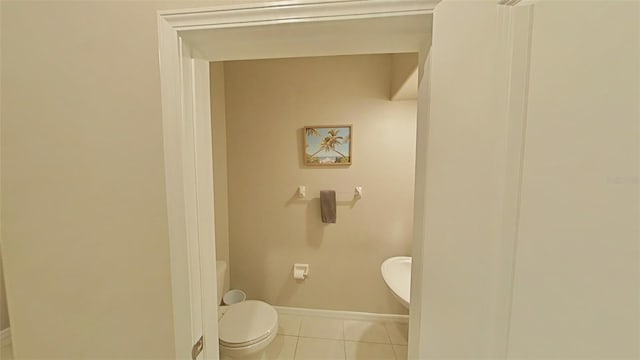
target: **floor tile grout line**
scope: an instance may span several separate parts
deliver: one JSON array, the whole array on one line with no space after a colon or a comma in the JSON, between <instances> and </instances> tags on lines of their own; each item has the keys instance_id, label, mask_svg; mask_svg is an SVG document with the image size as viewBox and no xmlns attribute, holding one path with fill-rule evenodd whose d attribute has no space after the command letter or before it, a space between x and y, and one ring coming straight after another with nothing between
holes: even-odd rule
<instances>
[{"instance_id":1,"label":"floor tile grout line","mask_svg":"<svg viewBox=\"0 0 640 360\"><path fill-rule=\"evenodd\" d=\"M300 336L301 331L304 319L305 318L300 318L300 323L298 327L297 337L298 336Z\"/></svg>"},{"instance_id":2,"label":"floor tile grout line","mask_svg":"<svg viewBox=\"0 0 640 360\"><path fill-rule=\"evenodd\" d=\"M382 342L367 341L359 340L346 339L334 338L321 337L313 336L298 336L296 337L308 339L329 340L337 341L354 342L369 344L387 345L406 346L408 345L404 344L406 345L398 344L393 344L389 342L388 343ZM288 336L295 337L294 335L282 335L284 336Z\"/></svg>"},{"instance_id":3,"label":"floor tile grout line","mask_svg":"<svg viewBox=\"0 0 640 360\"><path fill-rule=\"evenodd\" d=\"M296 344L294 352L294 360L296 360L297 356L297 350L300 339L300 335L304 318L300 317L300 323L298 327L296 342Z\"/></svg>"},{"instance_id":4,"label":"floor tile grout line","mask_svg":"<svg viewBox=\"0 0 640 360\"><path fill-rule=\"evenodd\" d=\"M387 345L395 345L391 343L377 342L371 341L355 340L345 339L345 341L350 342L355 342L369 344Z\"/></svg>"},{"instance_id":5,"label":"floor tile grout line","mask_svg":"<svg viewBox=\"0 0 640 360\"><path fill-rule=\"evenodd\" d=\"M385 329L387 332L388 337L389 335L390 342L392 345L407 346L408 344L408 342L398 343L394 342L394 341L391 337L388 330L387 326L385 324Z\"/></svg>"},{"instance_id":6,"label":"floor tile grout line","mask_svg":"<svg viewBox=\"0 0 640 360\"><path fill-rule=\"evenodd\" d=\"M392 345L391 344L393 352L396 359L396 360L400 360L397 352L396 351L395 347L396 346Z\"/></svg>"},{"instance_id":7,"label":"floor tile grout line","mask_svg":"<svg viewBox=\"0 0 640 360\"><path fill-rule=\"evenodd\" d=\"M346 337L345 324L345 320L342 321L343 339L343 347L344 359L346 360L347 358L347 352Z\"/></svg>"},{"instance_id":8,"label":"floor tile grout line","mask_svg":"<svg viewBox=\"0 0 640 360\"><path fill-rule=\"evenodd\" d=\"M385 324L408 324L408 320L381 319L364 319L357 317L334 317L326 315L306 314L300 314L282 313L278 312L278 316L287 316L301 318L326 319L330 320L347 321L365 322Z\"/></svg>"},{"instance_id":9,"label":"floor tile grout line","mask_svg":"<svg viewBox=\"0 0 640 360\"><path fill-rule=\"evenodd\" d=\"M370 321L358 319L346 319L330 318L311 316L290 316L293 318L299 320L298 324L297 335L282 333L278 332L277 335L284 337L295 337L296 339L293 345L293 356L292 360L306 360L299 357L298 349L303 339L311 339L319 341L328 341L332 342L339 341L343 341L343 359L348 360L349 349L353 349L357 352L359 347L364 345L371 346L382 346L387 349L391 347L390 351L391 359L400 360L408 360L401 354L405 353L408 345L406 343L394 343L394 339L391 335L393 332L401 341L405 336L402 335L402 329L397 329L391 325L402 324L401 322L375 321ZM373 325L377 327L382 326L385 336L385 340L380 341L381 336L374 336L375 340L362 340L361 338L349 339L347 337L346 330L348 323L353 321ZM301 336L302 330L306 325L311 329L319 330L314 325L314 320L333 320L338 327L333 329L337 330L342 329L341 337L328 338L321 336ZM331 334L330 328L320 325L321 334L327 333ZM360 332L359 326L356 326L353 333L355 335ZM347 346L347 342L352 343ZM335 336L336 331L332 332Z\"/></svg>"},{"instance_id":10,"label":"floor tile grout line","mask_svg":"<svg viewBox=\"0 0 640 360\"><path fill-rule=\"evenodd\" d=\"M298 337L309 339L329 340L340 341L346 341L345 339L333 338L320 337L310 336L300 336Z\"/></svg>"},{"instance_id":11,"label":"floor tile grout line","mask_svg":"<svg viewBox=\"0 0 640 360\"><path fill-rule=\"evenodd\" d=\"M296 339L296 344L294 348L293 356L293 360L296 360L297 354L297 349L299 340L299 336L297 336ZM397 356L396 357L397 359Z\"/></svg>"},{"instance_id":12,"label":"floor tile grout line","mask_svg":"<svg viewBox=\"0 0 640 360\"><path fill-rule=\"evenodd\" d=\"M385 335L386 334L389 341L389 343L393 345L393 342L390 335L389 334L388 328L387 328L386 324L382 324L383 327L385 331ZM397 356L396 357L397 359Z\"/></svg>"},{"instance_id":13,"label":"floor tile grout line","mask_svg":"<svg viewBox=\"0 0 640 360\"><path fill-rule=\"evenodd\" d=\"M371 324L382 327L386 337L386 341L367 340L357 339L353 339L347 338L346 329L346 321L354 321L352 320L345 320L345 330L344 334L345 338L345 341L358 342L377 344L385 344L394 345L386 325L387 322L375 321L365 321L355 320L358 321L363 322Z\"/></svg>"},{"instance_id":14,"label":"floor tile grout line","mask_svg":"<svg viewBox=\"0 0 640 360\"><path fill-rule=\"evenodd\" d=\"M391 346L391 353L396 360L407 360L401 356L398 352L408 345L405 343L395 343L391 336L391 332L388 327L396 323L401 323L403 322L387 321L371 321L359 319L348 319L312 316L299 316L294 316L300 319L294 352L294 360L298 359L297 352L301 339L309 339L333 341L343 341L343 353L345 360L347 359L348 348L347 347L347 341L357 344L382 345ZM381 325L383 328L386 335L386 339L384 342L376 341L363 341L360 339L347 339L346 330L347 321L351 321L364 322ZM302 336L302 329L306 326L312 327L314 320L331 320L342 323L342 338L330 338L319 336L310 336L306 335ZM280 334L287 336L294 336L292 335Z\"/></svg>"}]
</instances>

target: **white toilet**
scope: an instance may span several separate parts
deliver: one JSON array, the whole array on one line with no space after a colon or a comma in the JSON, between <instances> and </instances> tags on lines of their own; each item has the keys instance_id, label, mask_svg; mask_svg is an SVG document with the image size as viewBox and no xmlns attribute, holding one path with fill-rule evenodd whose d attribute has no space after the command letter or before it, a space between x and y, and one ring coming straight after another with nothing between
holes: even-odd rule
<instances>
[{"instance_id":1,"label":"white toilet","mask_svg":"<svg viewBox=\"0 0 640 360\"><path fill-rule=\"evenodd\" d=\"M270 305L264 302L256 300L248 300L228 306L220 306L218 324L220 353L222 358L245 359L260 358L264 351L277 335L278 325L278 316L276 310ZM220 304L225 289L224 285L227 265L224 261L217 261L218 299Z\"/></svg>"}]
</instances>

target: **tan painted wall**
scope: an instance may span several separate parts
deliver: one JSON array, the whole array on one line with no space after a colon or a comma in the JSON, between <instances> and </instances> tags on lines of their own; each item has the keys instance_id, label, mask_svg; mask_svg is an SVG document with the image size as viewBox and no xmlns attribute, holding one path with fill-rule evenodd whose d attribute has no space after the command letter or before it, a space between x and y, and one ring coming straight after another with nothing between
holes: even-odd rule
<instances>
[{"instance_id":1,"label":"tan painted wall","mask_svg":"<svg viewBox=\"0 0 640 360\"><path fill-rule=\"evenodd\" d=\"M17 358L76 359L151 359L174 358L169 249L165 195L156 14L157 9L189 7L222 3L218 1L29 2L1 1L1 47L2 245L6 285L9 296L14 351Z\"/></svg>"},{"instance_id":2,"label":"tan painted wall","mask_svg":"<svg viewBox=\"0 0 640 360\"><path fill-rule=\"evenodd\" d=\"M214 174L214 203L216 256L218 260L223 260L229 263L229 231L228 208L228 187L226 125L225 94L224 63L220 62L212 62L210 66L211 108L213 158ZM227 271L223 289L228 289L230 276L230 272Z\"/></svg>"},{"instance_id":3,"label":"tan painted wall","mask_svg":"<svg viewBox=\"0 0 640 360\"><path fill-rule=\"evenodd\" d=\"M413 100L417 99L418 80L419 76L418 63L418 53L398 53L396 54L391 54L392 71L391 72L391 90L390 88L391 99L396 100Z\"/></svg>"},{"instance_id":4,"label":"tan painted wall","mask_svg":"<svg viewBox=\"0 0 640 360\"><path fill-rule=\"evenodd\" d=\"M230 252L232 287L244 289L250 298L263 299L275 305L385 313L406 313L386 288L379 270L381 262L390 256L410 254L415 153L416 101L389 101L391 59L389 55L375 55L231 62L225 64L225 74L229 185ZM306 168L302 166L302 129L303 125L346 124L353 124L353 165L346 168ZM321 224L318 195L321 189L338 190L337 224ZM310 277L299 284L292 277L292 265L297 262L310 264ZM308 199L298 201L294 195L299 185L307 185ZM365 195L360 201L352 202L353 187L363 186Z\"/></svg>"}]
</instances>

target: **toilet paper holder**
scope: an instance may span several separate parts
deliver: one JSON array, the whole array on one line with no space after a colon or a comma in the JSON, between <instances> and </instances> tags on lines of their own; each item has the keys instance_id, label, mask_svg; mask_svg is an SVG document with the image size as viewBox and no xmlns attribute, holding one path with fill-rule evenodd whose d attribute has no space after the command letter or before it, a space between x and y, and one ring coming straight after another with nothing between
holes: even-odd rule
<instances>
[{"instance_id":1,"label":"toilet paper holder","mask_svg":"<svg viewBox=\"0 0 640 360\"><path fill-rule=\"evenodd\" d=\"M307 264L303 264L296 263L294 266L293 271L293 275L294 279L299 280L305 280L309 273L309 265Z\"/></svg>"}]
</instances>

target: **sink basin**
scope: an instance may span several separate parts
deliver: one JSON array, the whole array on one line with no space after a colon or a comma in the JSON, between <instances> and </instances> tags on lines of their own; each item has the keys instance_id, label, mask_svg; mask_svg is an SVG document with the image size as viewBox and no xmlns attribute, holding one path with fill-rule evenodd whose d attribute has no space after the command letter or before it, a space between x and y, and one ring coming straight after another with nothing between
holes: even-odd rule
<instances>
[{"instance_id":1,"label":"sink basin","mask_svg":"<svg viewBox=\"0 0 640 360\"><path fill-rule=\"evenodd\" d=\"M411 280L411 271L412 257L398 256L396 257L392 257L384 261L381 266L381 272L384 280L394 296L402 305L409 309Z\"/></svg>"}]
</instances>

